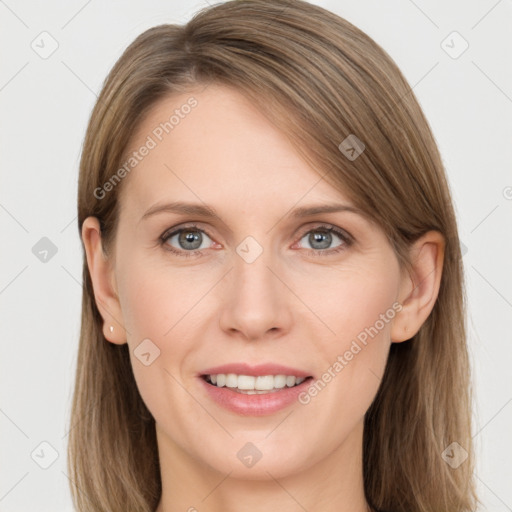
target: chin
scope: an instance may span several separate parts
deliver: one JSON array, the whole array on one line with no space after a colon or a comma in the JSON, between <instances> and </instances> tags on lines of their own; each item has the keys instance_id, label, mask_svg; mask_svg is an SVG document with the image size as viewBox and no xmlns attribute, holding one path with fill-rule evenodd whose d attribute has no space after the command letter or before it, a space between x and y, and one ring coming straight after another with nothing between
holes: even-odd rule
<instances>
[{"instance_id":1,"label":"chin","mask_svg":"<svg viewBox=\"0 0 512 512\"><path fill-rule=\"evenodd\" d=\"M315 463L317 458L322 458L318 451L310 454L305 452L304 446L318 446L318 443L309 442L302 437L295 439L288 437L288 442L284 444L278 440L265 439L269 432L265 432L258 435L238 435L228 443L215 443L211 450L205 445L205 449L209 451L209 456L204 458L204 453L198 454L200 459L214 470L225 475L229 473L230 477L245 480L269 480L275 478L284 478L302 472ZM301 432L297 432L298 437Z\"/></svg>"}]
</instances>

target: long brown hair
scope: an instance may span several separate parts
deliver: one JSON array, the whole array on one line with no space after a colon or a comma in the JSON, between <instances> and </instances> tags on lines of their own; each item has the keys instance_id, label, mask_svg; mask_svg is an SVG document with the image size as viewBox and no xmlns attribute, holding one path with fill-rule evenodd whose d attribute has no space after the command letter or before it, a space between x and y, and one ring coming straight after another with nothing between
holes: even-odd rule
<instances>
[{"instance_id":1,"label":"long brown hair","mask_svg":"<svg viewBox=\"0 0 512 512\"><path fill-rule=\"evenodd\" d=\"M473 478L474 458L471 434L472 387L465 331L465 295L461 255L455 216L443 165L432 132L413 93L396 64L381 47L354 25L326 10L301 0L235 0L203 9L184 26L164 24L143 32L125 51L107 77L90 119L81 156L78 197L78 230L88 215L100 219L104 249L108 255L115 238L119 193L128 177L99 198L97 191L118 171L133 135L148 109L166 96L212 82L232 86L250 97L266 116L287 134L296 148L327 180L344 193L383 228L402 265L408 266L407 247L428 230L439 230L446 242L443 272L438 299L428 319L412 339L391 345L387 366L377 395L365 417L363 461L365 493L370 505L389 512L463 512L473 510L478 502ZM154 420L140 396L131 368L128 347L107 342L102 333L103 321L96 304L84 252L82 319L68 452L71 490L77 510L154 511L162 493ZM447 463L443 453L455 441L468 456L457 468ZM358 158L348 158L343 141L355 141L354 136L365 145Z\"/></svg>"}]
</instances>

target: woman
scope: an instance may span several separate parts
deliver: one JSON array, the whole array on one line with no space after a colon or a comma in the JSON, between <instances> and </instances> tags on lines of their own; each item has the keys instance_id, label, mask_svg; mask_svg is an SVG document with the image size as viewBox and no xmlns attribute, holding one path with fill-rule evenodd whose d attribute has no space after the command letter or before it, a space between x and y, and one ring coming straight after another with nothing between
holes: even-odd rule
<instances>
[{"instance_id":1,"label":"woman","mask_svg":"<svg viewBox=\"0 0 512 512\"><path fill-rule=\"evenodd\" d=\"M81 157L77 218L85 250L82 323L68 456L77 510L154 511L300 510L317 511L470 511L476 506L471 437L471 385L465 334L463 276L457 227L443 165L428 124L408 84L390 57L370 38L348 22L319 7L300 1L238 0L203 9L186 26L162 25L146 31L129 46L109 74L91 117Z\"/></svg>"}]
</instances>

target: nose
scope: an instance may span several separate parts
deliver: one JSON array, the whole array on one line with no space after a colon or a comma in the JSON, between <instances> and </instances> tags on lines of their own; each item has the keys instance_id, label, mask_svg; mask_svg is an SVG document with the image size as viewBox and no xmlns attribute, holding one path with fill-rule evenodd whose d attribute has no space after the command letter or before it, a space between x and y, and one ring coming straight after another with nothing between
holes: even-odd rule
<instances>
[{"instance_id":1,"label":"nose","mask_svg":"<svg viewBox=\"0 0 512 512\"><path fill-rule=\"evenodd\" d=\"M290 306L291 293L284 283L285 279L270 251L264 250L254 261L245 258L234 252L233 267L226 277L222 294L223 299L221 305L220 326L222 330L232 337L236 337L250 341L254 341L281 336L290 329L292 317Z\"/></svg>"}]
</instances>

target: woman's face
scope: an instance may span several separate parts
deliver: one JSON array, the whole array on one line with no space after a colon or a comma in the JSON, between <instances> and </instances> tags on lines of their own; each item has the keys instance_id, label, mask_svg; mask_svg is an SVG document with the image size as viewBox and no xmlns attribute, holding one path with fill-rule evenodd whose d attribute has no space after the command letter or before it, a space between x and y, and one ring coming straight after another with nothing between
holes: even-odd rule
<instances>
[{"instance_id":1,"label":"woman's face","mask_svg":"<svg viewBox=\"0 0 512 512\"><path fill-rule=\"evenodd\" d=\"M154 107L139 127L132 146L138 160L123 184L119 225L115 245L114 275L120 310L117 319L124 326L137 386L156 423L160 456L206 464L220 472L251 479L285 476L311 468L317 462L359 450L364 416L379 388L391 342L391 327L400 307L401 272L396 257L383 232L356 210L346 197L299 157L290 142L239 93L225 87L210 85L205 90L166 98ZM322 213L305 213L303 209L338 204L341 210ZM340 162L350 164L340 151Z\"/></svg>"}]
</instances>

